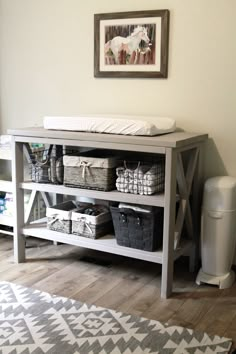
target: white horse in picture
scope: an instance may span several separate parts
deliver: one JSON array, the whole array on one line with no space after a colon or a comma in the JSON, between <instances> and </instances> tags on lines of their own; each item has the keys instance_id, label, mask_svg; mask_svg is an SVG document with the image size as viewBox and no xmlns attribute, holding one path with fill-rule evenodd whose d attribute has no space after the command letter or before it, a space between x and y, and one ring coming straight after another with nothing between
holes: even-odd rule
<instances>
[{"instance_id":1,"label":"white horse in picture","mask_svg":"<svg viewBox=\"0 0 236 354\"><path fill-rule=\"evenodd\" d=\"M110 40L105 44L105 56L108 52L110 48L115 58L115 63L119 65L119 52L123 50L124 51L128 54L131 55L134 51L138 51L139 49L139 45L141 41L142 40L149 44L150 40L147 33L147 28L142 26L137 26L131 34L130 36L126 37L117 36Z\"/></svg>"}]
</instances>

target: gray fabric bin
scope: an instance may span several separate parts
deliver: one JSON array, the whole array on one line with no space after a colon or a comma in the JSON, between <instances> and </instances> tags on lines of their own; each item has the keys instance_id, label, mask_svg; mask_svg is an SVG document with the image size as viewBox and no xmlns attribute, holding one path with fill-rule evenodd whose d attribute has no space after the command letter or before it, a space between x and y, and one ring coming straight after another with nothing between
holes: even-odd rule
<instances>
[{"instance_id":1,"label":"gray fabric bin","mask_svg":"<svg viewBox=\"0 0 236 354\"><path fill-rule=\"evenodd\" d=\"M159 248L162 244L163 236L163 208L153 208L153 212L138 212L132 209L126 208L110 207L114 228L116 240L118 245L139 249L147 251L154 251Z\"/></svg>"}]
</instances>

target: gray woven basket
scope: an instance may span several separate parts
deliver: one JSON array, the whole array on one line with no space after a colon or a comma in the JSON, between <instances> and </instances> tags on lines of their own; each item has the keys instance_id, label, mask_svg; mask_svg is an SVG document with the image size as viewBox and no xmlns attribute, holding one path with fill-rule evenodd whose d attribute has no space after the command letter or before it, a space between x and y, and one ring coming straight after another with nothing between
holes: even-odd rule
<instances>
[{"instance_id":1,"label":"gray woven basket","mask_svg":"<svg viewBox=\"0 0 236 354\"><path fill-rule=\"evenodd\" d=\"M81 236L89 238L94 239L98 238L112 231L113 226L109 209L103 206L95 206L100 209L101 213L97 216L87 215L80 211L73 211L71 216L72 222L72 233Z\"/></svg>"},{"instance_id":2,"label":"gray woven basket","mask_svg":"<svg viewBox=\"0 0 236 354\"><path fill-rule=\"evenodd\" d=\"M72 221L70 220L57 220L53 217L48 217L47 220L47 228L51 230L60 232L70 234L72 229Z\"/></svg>"},{"instance_id":3,"label":"gray woven basket","mask_svg":"<svg viewBox=\"0 0 236 354\"><path fill-rule=\"evenodd\" d=\"M72 156L66 155L63 157L64 169L64 183L66 186L107 191L115 189L115 185L116 175L115 169L117 165L117 159L110 155L107 151L94 150L86 153L81 154L78 156Z\"/></svg>"},{"instance_id":4,"label":"gray woven basket","mask_svg":"<svg viewBox=\"0 0 236 354\"><path fill-rule=\"evenodd\" d=\"M64 184L65 186L82 188L106 191L115 190L115 184L116 178L115 173L115 169L99 168L91 167L89 168L90 172L83 177L83 171L82 167L76 167L66 166L64 172Z\"/></svg>"},{"instance_id":5,"label":"gray woven basket","mask_svg":"<svg viewBox=\"0 0 236 354\"><path fill-rule=\"evenodd\" d=\"M111 232L112 230L112 225L113 227L112 221L106 222L99 225L96 225L91 223L87 223L83 220L79 221L72 221L72 234L89 238L94 239L96 239L105 235Z\"/></svg>"},{"instance_id":6,"label":"gray woven basket","mask_svg":"<svg viewBox=\"0 0 236 354\"><path fill-rule=\"evenodd\" d=\"M71 215L73 209L74 211L77 207L76 203L73 201L68 201L63 203L55 205L47 209L46 213L47 217L47 228L51 230L69 234L70 233L71 233L72 226Z\"/></svg>"}]
</instances>

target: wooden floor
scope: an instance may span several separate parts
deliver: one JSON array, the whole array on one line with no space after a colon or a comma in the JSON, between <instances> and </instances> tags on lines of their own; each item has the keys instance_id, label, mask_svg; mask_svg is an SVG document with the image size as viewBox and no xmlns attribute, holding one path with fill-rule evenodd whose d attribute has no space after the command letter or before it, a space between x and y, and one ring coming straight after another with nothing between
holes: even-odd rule
<instances>
[{"instance_id":1,"label":"wooden floor","mask_svg":"<svg viewBox=\"0 0 236 354\"><path fill-rule=\"evenodd\" d=\"M5 280L58 295L72 298L81 301L157 320L198 330L206 331L210 334L215 334L233 339L236 348L236 283L232 288L225 290L220 290L215 287L203 285L199 287L195 284L196 274L189 274L187 259L180 259L175 263L174 286L173 296L167 300L160 299L161 266L143 261L139 261L95 251L91 251L68 245L54 245L50 242L31 238L27 238L27 262L16 265L13 261L12 237L0 235L0 281Z\"/></svg>"}]
</instances>

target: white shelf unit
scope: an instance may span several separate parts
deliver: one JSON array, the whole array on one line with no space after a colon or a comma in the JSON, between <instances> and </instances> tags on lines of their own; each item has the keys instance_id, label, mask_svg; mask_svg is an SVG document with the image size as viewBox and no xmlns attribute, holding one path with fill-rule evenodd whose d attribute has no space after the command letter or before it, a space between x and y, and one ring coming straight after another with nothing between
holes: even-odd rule
<instances>
[{"instance_id":1,"label":"white shelf unit","mask_svg":"<svg viewBox=\"0 0 236 354\"><path fill-rule=\"evenodd\" d=\"M7 192L12 192L12 182L10 181L0 180L0 191Z\"/></svg>"},{"instance_id":2,"label":"white shelf unit","mask_svg":"<svg viewBox=\"0 0 236 354\"><path fill-rule=\"evenodd\" d=\"M0 147L0 169L5 170L7 167L7 170L11 169L10 165L11 163L11 149L3 148ZM13 225L13 218L9 216L7 216L0 214L0 234L6 234L13 235L13 232L6 230L1 227L1 225L12 227ZM7 192L12 193L13 187L12 181L4 179L0 179L0 191L3 192ZM9 179L9 177L10 171L7 171L7 179ZM3 163L5 164L3 168Z\"/></svg>"},{"instance_id":3,"label":"white shelf unit","mask_svg":"<svg viewBox=\"0 0 236 354\"><path fill-rule=\"evenodd\" d=\"M14 237L14 249L16 262L25 262L25 246L24 237L27 235L74 245L162 264L162 275L161 296L166 299L172 292L174 261L182 255L190 256L191 269L195 265L199 238L199 204L202 184L201 177L201 160L203 143L207 138L207 134L199 134L179 132L153 137L138 137L103 134L57 131L52 131L41 128L27 128L23 129L10 130L9 134L13 135L13 185L16 201ZM37 143L84 147L99 148L126 151L131 151L161 154L165 155L165 193L149 196L138 195L122 193L117 191L106 192L66 187L62 185L56 185L33 183L23 181L23 144L32 142ZM54 193L58 195L66 195L88 197L101 200L150 205L164 208L163 244L162 250L151 252L118 246L113 235L108 235L96 240L55 232L47 229L45 224L42 220L26 225L24 224L23 199L24 190L38 191L42 193ZM188 232L189 240L181 239L184 223ZM189 156L186 163L186 152Z\"/></svg>"},{"instance_id":4,"label":"white shelf unit","mask_svg":"<svg viewBox=\"0 0 236 354\"><path fill-rule=\"evenodd\" d=\"M11 160L11 149L5 148L0 147L0 159L3 160Z\"/></svg>"},{"instance_id":5,"label":"white shelf unit","mask_svg":"<svg viewBox=\"0 0 236 354\"><path fill-rule=\"evenodd\" d=\"M0 179L0 191L2 192L6 192L13 193L12 171L11 173L12 167L11 168L12 162L12 152L11 148L1 148L0 146L0 169L5 170L3 174L6 179ZM14 223L14 221L13 217L0 214L0 234L14 235L12 231L9 231L1 227L1 225L6 226L13 227ZM30 217L33 209L35 205L35 200L34 201L34 203L30 204L27 208L26 213L26 217ZM36 195L35 198L33 198L36 199ZM4 163L4 168L3 166Z\"/></svg>"}]
</instances>

